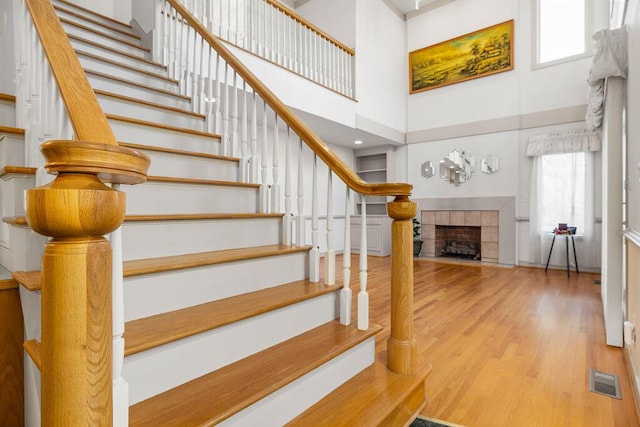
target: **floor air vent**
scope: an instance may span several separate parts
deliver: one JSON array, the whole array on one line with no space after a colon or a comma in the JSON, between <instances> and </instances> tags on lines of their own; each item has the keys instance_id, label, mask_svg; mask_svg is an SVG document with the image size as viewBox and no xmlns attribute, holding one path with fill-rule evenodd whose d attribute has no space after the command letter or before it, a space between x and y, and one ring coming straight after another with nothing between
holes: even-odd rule
<instances>
[{"instance_id":1,"label":"floor air vent","mask_svg":"<svg viewBox=\"0 0 640 427\"><path fill-rule=\"evenodd\" d=\"M621 399L621 394L620 390L619 379L617 375L610 374L590 369L590 391L601 394L618 399Z\"/></svg>"}]
</instances>

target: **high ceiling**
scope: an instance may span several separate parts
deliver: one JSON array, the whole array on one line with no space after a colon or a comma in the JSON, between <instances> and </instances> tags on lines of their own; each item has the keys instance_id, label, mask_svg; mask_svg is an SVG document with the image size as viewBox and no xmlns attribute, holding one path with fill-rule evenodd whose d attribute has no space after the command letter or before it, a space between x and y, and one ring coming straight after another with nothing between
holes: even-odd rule
<instances>
[{"instance_id":1,"label":"high ceiling","mask_svg":"<svg viewBox=\"0 0 640 427\"><path fill-rule=\"evenodd\" d=\"M407 13L415 10L416 0L391 0L402 12ZM420 0L419 2L420 8L427 4L436 1L434 0Z\"/></svg>"}]
</instances>

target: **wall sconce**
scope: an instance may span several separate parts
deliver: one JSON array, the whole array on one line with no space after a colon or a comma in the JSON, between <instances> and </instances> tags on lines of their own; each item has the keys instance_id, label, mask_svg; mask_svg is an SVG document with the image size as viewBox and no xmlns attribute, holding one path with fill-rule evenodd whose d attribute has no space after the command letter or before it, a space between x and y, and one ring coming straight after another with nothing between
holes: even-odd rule
<instances>
[{"instance_id":1,"label":"wall sconce","mask_svg":"<svg viewBox=\"0 0 640 427\"><path fill-rule=\"evenodd\" d=\"M440 177L445 180L457 186L469 180L475 171L475 158L461 149L455 149L439 162Z\"/></svg>"},{"instance_id":2,"label":"wall sconce","mask_svg":"<svg viewBox=\"0 0 640 427\"><path fill-rule=\"evenodd\" d=\"M481 159L481 171L486 174L492 174L499 171L499 157L494 155L488 155Z\"/></svg>"},{"instance_id":3,"label":"wall sconce","mask_svg":"<svg viewBox=\"0 0 640 427\"><path fill-rule=\"evenodd\" d=\"M425 161L421 166L421 175L426 178L430 178L436 174L435 165L433 161Z\"/></svg>"}]
</instances>

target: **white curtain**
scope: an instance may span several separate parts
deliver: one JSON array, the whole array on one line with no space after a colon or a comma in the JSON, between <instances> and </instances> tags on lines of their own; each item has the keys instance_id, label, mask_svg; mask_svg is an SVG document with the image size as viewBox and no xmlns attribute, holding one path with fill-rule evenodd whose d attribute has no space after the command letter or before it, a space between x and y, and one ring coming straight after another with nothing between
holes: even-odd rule
<instances>
[{"instance_id":1,"label":"white curtain","mask_svg":"<svg viewBox=\"0 0 640 427\"><path fill-rule=\"evenodd\" d=\"M597 129L601 126L604 113L604 102L606 95L606 81L608 77L617 77L626 78L628 67L628 57L627 53L628 47L627 35L625 26L614 30L610 30L606 29L596 32L593 36L595 43L596 50L587 80L589 85L588 102L588 107L586 115L587 128L593 130Z\"/></svg>"},{"instance_id":2,"label":"white curtain","mask_svg":"<svg viewBox=\"0 0 640 427\"><path fill-rule=\"evenodd\" d=\"M532 168L530 202L530 263L545 266L553 238L553 229L560 223L566 223L570 226L577 226L577 233L574 237L579 268L599 269L597 253L601 247L594 234L595 222L595 202L594 198L595 180L595 151L600 147L599 143L581 137L583 144L577 144L575 136L581 131L564 132L565 137L557 133L538 135L530 139L526 154L532 158ZM557 236L549 265L566 268L565 236ZM573 248L569 237L569 260L573 270L574 266Z\"/></svg>"}]
</instances>

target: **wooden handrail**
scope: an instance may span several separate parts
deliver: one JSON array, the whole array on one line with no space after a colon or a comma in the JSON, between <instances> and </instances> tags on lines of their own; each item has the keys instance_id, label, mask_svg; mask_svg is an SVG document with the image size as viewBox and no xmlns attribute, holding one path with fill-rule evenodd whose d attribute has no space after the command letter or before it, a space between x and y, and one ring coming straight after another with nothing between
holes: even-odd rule
<instances>
[{"instance_id":1,"label":"wooden handrail","mask_svg":"<svg viewBox=\"0 0 640 427\"><path fill-rule=\"evenodd\" d=\"M118 145L117 141L100 106L91 86L51 3L49 0L26 0L27 6L56 81L77 139L84 141L91 141L114 145Z\"/></svg>"},{"instance_id":2,"label":"wooden handrail","mask_svg":"<svg viewBox=\"0 0 640 427\"><path fill-rule=\"evenodd\" d=\"M326 40L335 45L346 52L351 55L355 55L355 50L348 47L305 19L294 11L284 6L276 0L263 0L268 4L281 11L286 15L313 31Z\"/></svg>"},{"instance_id":3,"label":"wooden handrail","mask_svg":"<svg viewBox=\"0 0 640 427\"><path fill-rule=\"evenodd\" d=\"M234 55L229 50L217 37L212 34L177 0L167 0L171 5L178 11L191 27L195 29L206 42L210 44L218 53L247 83L283 120L320 158L345 184L358 193L366 195L386 196L411 195L412 185L405 183L368 183L361 179L347 164L334 154L328 146L303 122Z\"/></svg>"}]
</instances>

